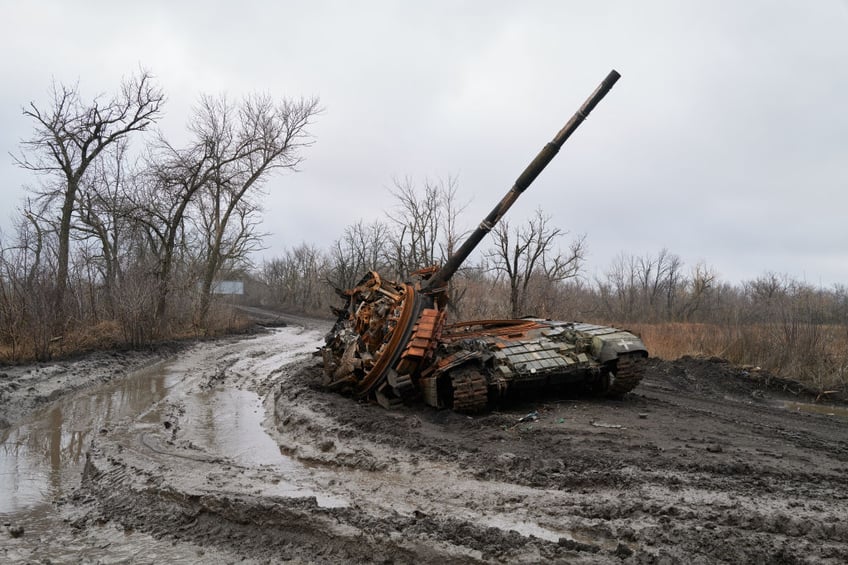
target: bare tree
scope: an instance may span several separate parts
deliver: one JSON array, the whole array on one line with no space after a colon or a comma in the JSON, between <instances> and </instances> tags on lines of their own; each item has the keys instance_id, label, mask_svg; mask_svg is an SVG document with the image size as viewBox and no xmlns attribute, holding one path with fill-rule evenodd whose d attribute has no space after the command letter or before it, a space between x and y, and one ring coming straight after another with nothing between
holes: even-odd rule
<instances>
[{"instance_id":1,"label":"bare tree","mask_svg":"<svg viewBox=\"0 0 848 565\"><path fill-rule=\"evenodd\" d=\"M0 243L0 339L11 348L11 359L18 360L25 349L31 351L30 355L39 360L50 359L51 327L46 321L52 320L54 286L55 282L52 275L55 271L54 253L55 249L45 234L44 223L40 216L40 210L34 210L28 200L16 224L15 238Z\"/></svg>"},{"instance_id":2,"label":"bare tree","mask_svg":"<svg viewBox=\"0 0 848 565\"><path fill-rule=\"evenodd\" d=\"M41 196L59 205L58 233L58 247L55 306L61 322L63 317L65 291L67 287L72 221L81 185L85 174L106 148L134 132L144 130L159 117L164 95L154 83L151 75L143 70L138 75L123 81L118 93L108 99L98 97L87 103L82 100L77 86L53 85L51 102L45 107L39 107L33 101L22 113L35 122L35 131L31 138L22 142L22 154L15 159L18 166L50 177Z\"/></svg>"},{"instance_id":3,"label":"bare tree","mask_svg":"<svg viewBox=\"0 0 848 565\"><path fill-rule=\"evenodd\" d=\"M510 310L513 317L522 315L525 305L528 288L535 275L551 283L560 282L578 275L585 253L585 236L581 235L572 241L566 253L555 247L556 240L566 234L561 229L550 225L551 218L538 208L534 217L529 220L525 226L511 230L508 222L503 221L492 230L496 245L486 253L493 270L505 276L510 290Z\"/></svg>"},{"instance_id":4,"label":"bare tree","mask_svg":"<svg viewBox=\"0 0 848 565\"><path fill-rule=\"evenodd\" d=\"M134 221L144 230L147 249L156 259L154 274L156 281L156 293L155 320L161 332L165 323L168 299L171 288L171 278L178 246L183 245L184 223L190 205L214 173L216 164L213 153L213 144L196 143L185 149L176 148L162 138L158 144L147 158L146 172L139 180L131 208Z\"/></svg>"},{"instance_id":5,"label":"bare tree","mask_svg":"<svg viewBox=\"0 0 848 565\"><path fill-rule=\"evenodd\" d=\"M439 263L444 264L454 253L467 232L460 227L458 221L460 215L466 207L468 203L459 203L458 198L458 179L454 176L449 176L446 182L439 181L440 193L440 200L442 209L441 220L441 231L439 239L439 246L440 252ZM448 301L448 308L455 314L461 311L463 301L467 293L468 286L462 282L472 267L464 266L455 274L448 287L447 293Z\"/></svg>"},{"instance_id":6,"label":"bare tree","mask_svg":"<svg viewBox=\"0 0 848 565\"><path fill-rule=\"evenodd\" d=\"M269 172L282 168L295 171L302 158L298 150L309 144L306 128L319 109L317 99L286 100L276 103L266 96L250 96L237 106L224 99L206 96L195 109L189 127L193 138L187 147L180 149L161 139L149 158L146 190L137 201L137 218L145 227L149 246L157 258L156 276L158 281L157 319L164 323L176 253L182 249L199 263L200 303L198 317L202 324L208 312L214 279L223 267L233 267L246 260L249 251L259 246L256 232L258 204L252 196L260 190ZM195 237L194 245L185 248L186 237Z\"/></svg>"},{"instance_id":7,"label":"bare tree","mask_svg":"<svg viewBox=\"0 0 848 565\"><path fill-rule=\"evenodd\" d=\"M605 279L597 283L601 293L607 315L612 319L616 319L627 322L631 321L635 316L637 304L637 288L636 261L634 257L625 253L619 253L613 261L610 267L605 274Z\"/></svg>"},{"instance_id":8,"label":"bare tree","mask_svg":"<svg viewBox=\"0 0 848 565\"><path fill-rule=\"evenodd\" d=\"M73 233L82 240L94 239L100 251L92 255L91 259L98 267L105 291L107 312L115 316L115 291L122 279L123 269L121 261L125 258L136 228L130 220L131 212L128 195L134 188L134 172L127 162L128 143L126 139L121 139L104 152L104 157L93 164L92 172L83 179L82 188L77 194L77 220Z\"/></svg>"},{"instance_id":9,"label":"bare tree","mask_svg":"<svg viewBox=\"0 0 848 565\"><path fill-rule=\"evenodd\" d=\"M205 320L210 304L213 281L220 269L228 263L245 260L249 252L258 246L252 218L259 208L249 197L259 191L271 170L280 169L295 170L303 158L299 150L311 144L306 128L320 110L317 99L283 100L276 104L269 96L251 95L236 108L224 98L203 97L193 128L196 136L213 147L214 170L202 194L200 214L205 242L201 286L200 320Z\"/></svg>"},{"instance_id":10,"label":"bare tree","mask_svg":"<svg viewBox=\"0 0 848 565\"><path fill-rule=\"evenodd\" d=\"M326 306L326 300L329 294L326 287L323 283L330 265L327 256L314 246L302 244L292 249L287 250L282 257L266 262L262 269L261 278L270 290L275 305L291 310L295 310L315 315L326 314L323 310Z\"/></svg>"},{"instance_id":11,"label":"bare tree","mask_svg":"<svg viewBox=\"0 0 848 565\"><path fill-rule=\"evenodd\" d=\"M456 177L449 177L446 181L425 179L422 192L411 178L394 179L392 194L396 203L395 208L387 213L390 222L394 229L394 236L386 254L388 262L398 278L406 278L412 272L444 262L457 244L458 239L461 235L457 228L457 218L463 207L456 202L457 182Z\"/></svg>"},{"instance_id":12,"label":"bare tree","mask_svg":"<svg viewBox=\"0 0 848 565\"><path fill-rule=\"evenodd\" d=\"M626 269L631 271L627 277L629 284L634 284L633 288L627 290L629 303L628 310L630 315L634 314L643 321L655 321L672 316L678 294L681 290L681 274L682 262L678 256L663 248L655 255L649 254L639 257L627 257L622 259L627 265Z\"/></svg>"},{"instance_id":13,"label":"bare tree","mask_svg":"<svg viewBox=\"0 0 848 565\"><path fill-rule=\"evenodd\" d=\"M396 233L389 251L390 262L397 277L406 278L413 271L436 264L437 260L438 244L437 239L439 234L441 210L439 188L438 186L425 181L423 194L419 192L412 180L408 177L403 179L394 179L394 186L391 192L397 203L395 210L387 213L388 217L395 227Z\"/></svg>"},{"instance_id":14,"label":"bare tree","mask_svg":"<svg viewBox=\"0 0 848 565\"><path fill-rule=\"evenodd\" d=\"M670 253L665 247L655 257L649 254L636 259L637 272L636 272L644 307L655 314L660 302L664 297L667 302L672 281L680 267L680 258Z\"/></svg>"},{"instance_id":15,"label":"bare tree","mask_svg":"<svg viewBox=\"0 0 848 565\"><path fill-rule=\"evenodd\" d=\"M688 300L689 282L682 273L683 263L680 257L663 248L655 255L634 256L624 253L618 255L606 273L604 279L596 282L603 307L609 317L622 322L639 321L646 322L667 321L682 315Z\"/></svg>"},{"instance_id":16,"label":"bare tree","mask_svg":"<svg viewBox=\"0 0 848 565\"><path fill-rule=\"evenodd\" d=\"M353 287L367 271L374 270L384 272L389 269L385 262L385 250L389 245L389 227L378 219L368 225L362 221L346 226L342 237L335 241L330 250L330 260L331 264L328 276L328 282L337 289L344 289Z\"/></svg>"},{"instance_id":17,"label":"bare tree","mask_svg":"<svg viewBox=\"0 0 848 565\"><path fill-rule=\"evenodd\" d=\"M717 280L718 276L714 268L710 267L703 263L697 263L691 270L691 274L688 283L689 291L683 306L682 316L684 321L689 321L694 314L703 308Z\"/></svg>"},{"instance_id":18,"label":"bare tree","mask_svg":"<svg viewBox=\"0 0 848 565\"><path fill-rule=\"evenodd\" d=\"M667 257L664 277L665 307L665 316L667 320L676 317L677 304L681 287L684 287L685 280L683 272L683 261L678 255L668 253L666 249L662 249L662 253Z\"/></svg>"}]
</instances>

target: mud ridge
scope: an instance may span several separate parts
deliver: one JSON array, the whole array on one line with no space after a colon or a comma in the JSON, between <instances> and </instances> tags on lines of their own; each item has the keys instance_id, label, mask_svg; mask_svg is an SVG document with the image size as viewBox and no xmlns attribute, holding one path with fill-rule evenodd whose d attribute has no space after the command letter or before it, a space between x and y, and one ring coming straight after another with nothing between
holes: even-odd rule
<instances>
[{"instance_id":1,"label":"mud ridge","mask_svg":"<svg viewBox=\"0 0 848 565\"><path fill-rule=\"evenodd\" d=\"M195 345L164 368L155 402L144 409L104 426L90 439L80 486L59 506L78 531L89 535L106 524L147 535L197 556L186 562L221 563L238 558L256 562L330 563L347 562L380 563L676 563L843 563L848 561L848 418L840 416L845 405L804 405L800 400L815 400L799 390L719 360L686 358L672 362L652 360L641 386L620 401L562 397L531 400L472 417L415 404L390 411L322 390L320 366L312 353L321 342L322 329L291 326L250 338Z\"/></svg>"}]
</instances>

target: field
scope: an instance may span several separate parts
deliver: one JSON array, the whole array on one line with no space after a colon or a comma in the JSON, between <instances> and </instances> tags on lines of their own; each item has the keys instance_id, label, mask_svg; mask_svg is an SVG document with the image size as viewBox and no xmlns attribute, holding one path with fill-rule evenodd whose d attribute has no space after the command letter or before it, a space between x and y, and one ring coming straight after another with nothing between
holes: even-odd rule
<instances>
[{"instance_id":1,"label":"field","mask_svg":"<svg viewBox=\"0 0 848 565\"><path fill-rule=\"evenodd\" d=\"M631 326L649 345L652 356L667 360L673 360L684 356L717 357L742 366L763 369L777 376L796 380L816 391L839 395L845 398L848 387L848 328L837 325L803 325L791 326L780 324L732 325L666 323L662 324L636 324Z\"/></svg>"}]
</instances>

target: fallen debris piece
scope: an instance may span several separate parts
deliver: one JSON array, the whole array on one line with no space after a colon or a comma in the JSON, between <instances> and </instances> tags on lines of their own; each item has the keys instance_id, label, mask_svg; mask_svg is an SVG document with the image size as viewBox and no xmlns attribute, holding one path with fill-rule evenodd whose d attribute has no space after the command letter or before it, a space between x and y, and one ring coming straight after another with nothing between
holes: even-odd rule
<instances>
[{"instance_id":1,"label":"fallen debris piece","mask_svg":"<svg viewBox=\"0 0 848 565\"><path fill-rule=\"evenodd\" d=\"M595 427L603 428L618 429L624 429L623 425L617 424L613 424L597 421L590 421L591 425Z\"/></svg>"},{"instance_id":2,"label":"fallen debris piece","mask_svg":"<svg viewBox=\"0 0 848 565\"><path fill-rule=\"evenodd\" d=\"M518 419L518 423L538 421L538 413L537 411L533 411L522 417Z\"/></svg>"}]
</instances>

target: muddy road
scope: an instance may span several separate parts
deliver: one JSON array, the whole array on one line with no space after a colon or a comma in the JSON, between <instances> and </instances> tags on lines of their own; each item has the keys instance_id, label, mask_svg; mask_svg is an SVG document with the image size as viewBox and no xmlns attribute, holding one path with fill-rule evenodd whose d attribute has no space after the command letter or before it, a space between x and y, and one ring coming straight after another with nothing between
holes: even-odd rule
<instances>
[{"instance_id":1,"label":"muddy road","mask_svg":"<svg viewBox=\"0 0 848 565\"><path fill-rule=\"evenodd\" d=\"M7 372L0 404L7 425L0 427L0 562L338 563L342 562L455 563L714 563L848 563L848 410L843 406L814 405L790 383L774 381L715 360L652 361L645 381L622 401L561 398L504 407L484 415L470 417L420 406L390 412L321 391L319 361L312 355L327 327L309 321L252 337L201 343L167 356L114 360L80 361Z\"/></svg>"}]
</instances>

